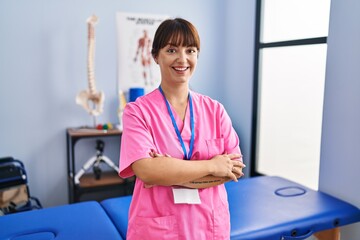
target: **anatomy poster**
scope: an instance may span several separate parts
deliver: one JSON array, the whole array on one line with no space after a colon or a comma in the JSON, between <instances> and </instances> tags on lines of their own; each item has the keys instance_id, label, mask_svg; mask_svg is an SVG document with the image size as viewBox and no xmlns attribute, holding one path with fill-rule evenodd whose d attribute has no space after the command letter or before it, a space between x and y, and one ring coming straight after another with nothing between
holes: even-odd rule
<instances>
[{"instance_id":1,"label":"anatomy poster","mask_svg":"<svg viewBox=\"0 0 360 240\"><path fill-rule=\"evenodd\" d=\"M145 92L149 92L159 86L160 80L160 72L159 68L154 61L151 54L152 44L153 38L156 30L162 21L168 18L168 16L162 15L136 14L130 13L118 12L116 17L117 21L118 47L118 86L119 90L126 92L131 88L136 87L141 87L145 89Z\"/></svg>"}]
</instances>

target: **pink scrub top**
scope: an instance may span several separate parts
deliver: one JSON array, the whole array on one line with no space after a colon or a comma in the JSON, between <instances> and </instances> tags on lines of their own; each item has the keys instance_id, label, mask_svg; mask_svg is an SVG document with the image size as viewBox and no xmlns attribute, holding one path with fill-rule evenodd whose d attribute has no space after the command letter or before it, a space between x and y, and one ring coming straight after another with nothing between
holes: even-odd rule
<instances>
[{"instance_id":1,"label":"pink scrub top","mask_svg":"<svg viewBox=\"0 0 360 240\"><path fill-rule=\"evenodd\" d=\"M144 182L137 178L129 211L129 218L127 236L127 240L142 240L146 239L155 240L163 239L192 240L202 240L217 239L226 240L230 239L230 220L226 190L223 184L218 186L198 190L202 204L175 204L171 186L156 186L149 188L144 188ZM121 141L120 162L120 176L126 178L135 175L130 165L137 160L150 157L149 153L153 151L163 155L167 154L175 158L184 159L184 154L167 109L164 98L160 91L156 89L150 93L126 105L123 116L123 123L124 127ZM239 140L230 119L223 106L218 102L198 93L191 92L193 103L195 127L195 137L193 153L190 161L207 160L217 155L227 153L240 153ZM177 115L173 108L172 109L188 153L191 134L189 108L188 106L184 123Z\"/></svg>"}]
</instances>

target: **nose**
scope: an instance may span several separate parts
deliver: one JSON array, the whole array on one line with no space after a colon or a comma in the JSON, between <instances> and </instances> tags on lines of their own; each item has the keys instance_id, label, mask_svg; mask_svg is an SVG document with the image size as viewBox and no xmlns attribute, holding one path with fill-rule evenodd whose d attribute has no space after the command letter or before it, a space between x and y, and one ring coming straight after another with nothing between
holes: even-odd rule
<instances>
[{"instance_id":1,"label":"nose","mask_svg":"<svg viewBox=\"0 0 360 240\"><path fill-rule=\"evenodd\" d=\"M185 63L187 60L187 55L185 50L181 51L179 51L179 52L177 60L179 63Z\"/></svg>"}]
</instances>

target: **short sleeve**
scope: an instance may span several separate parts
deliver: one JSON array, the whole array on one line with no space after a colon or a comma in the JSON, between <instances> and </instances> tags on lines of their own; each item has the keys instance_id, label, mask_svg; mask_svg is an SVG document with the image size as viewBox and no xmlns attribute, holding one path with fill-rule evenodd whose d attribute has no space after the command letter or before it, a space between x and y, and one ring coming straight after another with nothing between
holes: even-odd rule
<instances>
[{"instance_id":1,"label":"short sleeve","mask_svg":"<svg viewBox=\"0 0 360 240\"><path fill-rule=\"evenodd\" d=\"M224 138L225 152L230 153L236 153L241 154L240 145L239 147L240 142L237 134L234 128L233 128L231 119L222 104L220 104L220 110L221 126L223 138Z\"/></svg>"},{"instance_id":2,"label":"short sleeve","mask_svg":"<svg viewBox=\"0 0 360 240\"><path fill-rule=\"evenodd\" d=\"M133 102L127 104L124 110L123 117L123 131L121 141L120 153L119 168L119 175L124 178L130 177L134 175L134 173L130 165L137 160L150 157L149 154L151 150L155 148L151 134L147 124L144 117L144 113L141 108L137 103Z\"/></svg>"}]
</instances>

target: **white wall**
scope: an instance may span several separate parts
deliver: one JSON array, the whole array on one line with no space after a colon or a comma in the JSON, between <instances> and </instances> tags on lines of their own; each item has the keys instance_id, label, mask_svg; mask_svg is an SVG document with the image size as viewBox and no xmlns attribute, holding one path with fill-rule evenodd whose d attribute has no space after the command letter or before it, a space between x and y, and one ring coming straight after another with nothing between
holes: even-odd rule
<instances>
[{"instance_id":1,"label":"white wall","mask_svg":"<svg viewBox=\"0 0 360 240\"><path fill-rule=\"evenodd\" d=\"M324 104L320 170L319 189L330 194L338 197L360 207L359 168L360 170L360 51L360 1L356 0L333 0L331 6L330 23L328 41L328 49ZM342 239L360 239L360 222L346 227L342 231Z\"/></svg>"}]
</instances>

